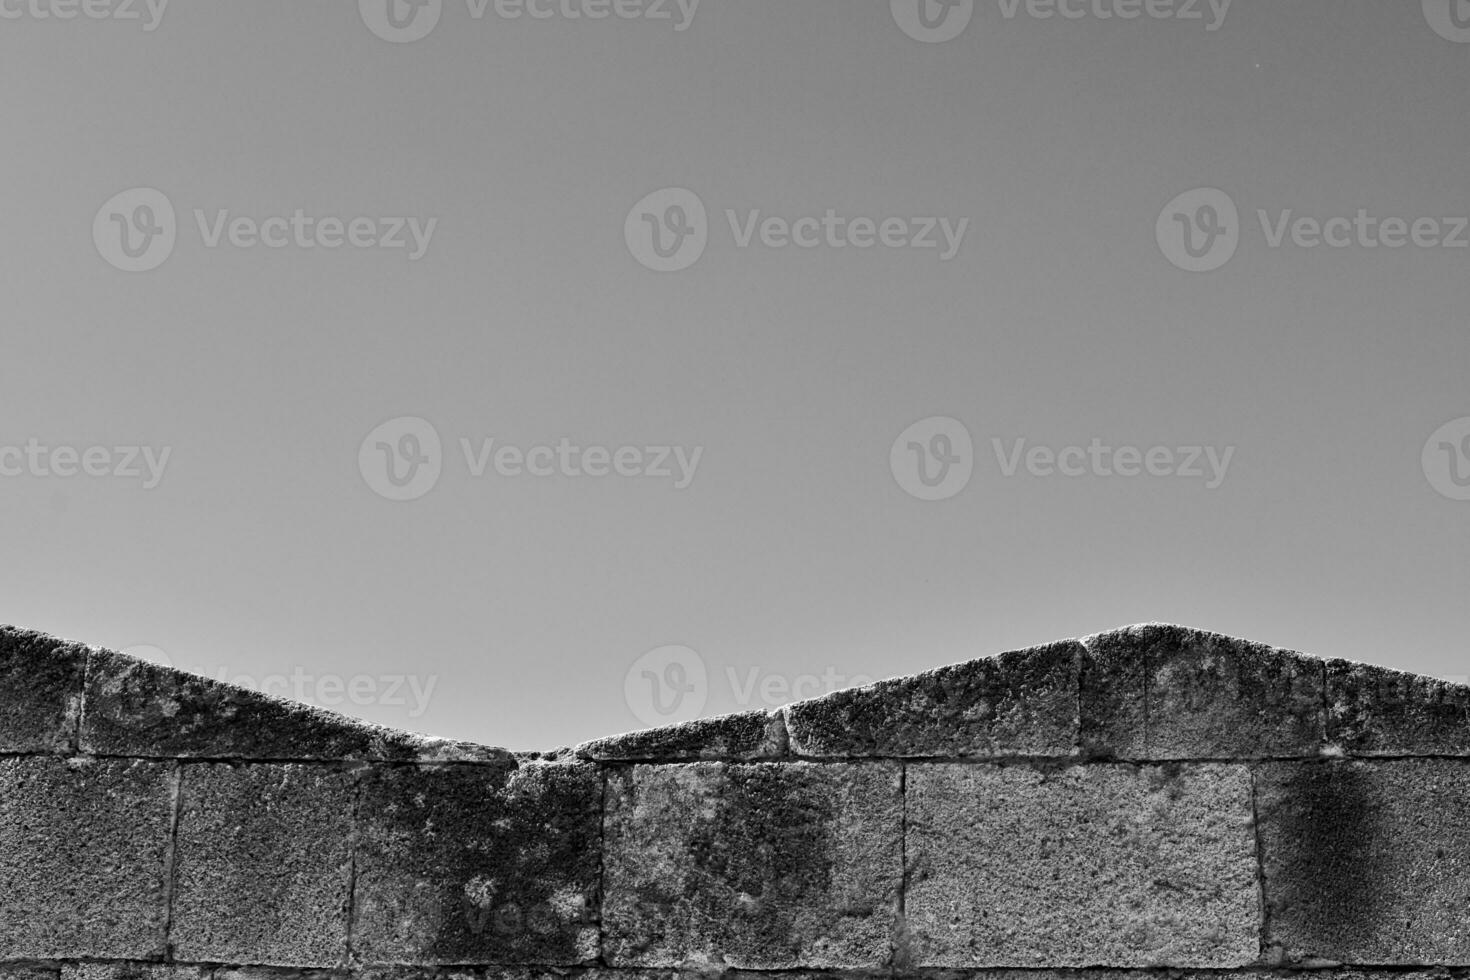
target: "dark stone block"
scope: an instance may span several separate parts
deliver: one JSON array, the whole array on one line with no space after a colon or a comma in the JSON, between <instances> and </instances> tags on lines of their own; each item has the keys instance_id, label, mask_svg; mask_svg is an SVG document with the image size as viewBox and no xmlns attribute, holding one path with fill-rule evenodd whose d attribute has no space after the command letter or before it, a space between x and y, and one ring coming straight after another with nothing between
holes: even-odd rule
<instances>
[{"instance_id":1,"label":"dark stone block","mask_svg":"<svg viewBox=\"0 0 1470 980\"><path fill-rule=\"evenodd\" d=\"M37 757L0 759L0 959L112 958L141 959L162 955L165 949L167 859L174 784L173 768L170 764L109 760L67 760Z\"/></svg>"},{"instance_id":2,"label":"dark stone block","mask_svg":"<svg viewBox=\"0 0 1470 980\"><path fill-rule=\"evenodd\" d=\"M412 964L512 963L577 964L597 958L596 896L598 887L602 784L597 767L573 762L500 766L376 767L364 778L359 816L354 951L364 962Z\"/></svg>"},{"instance_id":3,"label":"dark stone block","mask_svg":"<svg viewBox=\"0 0 1470 980\"><path fill-rule=\"evenodd\" d=\"M284 764L192 764L183 766L172 940L179 960L291 966L333 966L345 961L355 776L323 766Z\"/></svg>"},{"instance_id":4,"label":"dark stone block","mask_svg":"<svg viewBox=\"0 0 1470 980\"><path fill-rule=\"evenodd\" d=\"M1470 964L1470 766L1452 760L1404 760L1373 762L1278 763L1261 767L1257 776L1257 799L1267 911L1268 958L1294 965L1321 961L1380 965Z\"/></svg>"},{"instance_id":5,"label":"dark stone block","mask_svg":"<svg viewBox=\"0 0 1470 980\"><path fill-rule=\"evenodd\" d=\"M1470 755L1470 687L1391 669L1336 659L1327 662L1328 694L1328 739L1352 754L1425 755Z\"/></svg>"},{"instance_id":6,"label":"dark stone block","mask_svg":"<svg viewBox=\"0 0 1470 980\"><path fill-rule=\"evenodd\" d=\"M604 956L612 966L705 968L882 967L889 959L891 934L896 925L902 830L901 771L897 765L881 763L826 765L808 763L700 764L638 766L610 775L605 851Z\"/></svg>"},{"instance_id":7,"label":"dark stone block","mask_svg":"<svg viewBox=\"0 0 1470 980\"><path fill-rule=\"evenodd\" d=\"M1083 748L1090 754L1137 760L1225 759L1316 755L1325 744L1323 662L1293 652L1168 624L1132 627L1087 638L1081 678L1081 734Z\"/></svg>"},{"instance_id":8,"label":"dark stone block","mask_svg":"<svg viewBox=\"0 0 1470 980\"><path fill-rule=\"evenodd\" d=\"M0 625L0 753L66 753L74 750L87 652L84 645L59 640L41 633Z\"/></svg>"},{"instance_id":9,"label":"dark stone block","mask_svg":"<svg viewBox=\"0 0 1470 980\"><path fill-rule=\"evenodd\" d=\"M576 754L581 758L603 761L694 761L711 759L740 760L778 757L786 753L787 741L783 719L779 712L752 711L652 729L588 742L577 747Z\"/></svg>"},{"instance_id":10,"label":"dark stone block","mask_svg":"<svg viewBox=\"0 0 1470 980\"><path fill-rule=\"evenodd\" d=\"M785 709L792 751L803 757L986 757L1017 755L1070 756L1076 743L1076 663L1082 647L1069 641L958 664L794 704Z\"/></svg>"},{"instance_id":11,"label":"dark stone block","mask_svg":"<svg viewBox=\"0 0 1470 980\"><path fill-rule=\"evenodd\" d=\"M434 739L369 724L311 706L274 697L105 650L95 650L88 673L85 714L81 730L82 750L97 754L176 758L285 761L346 760L405 761L483 761L509 758L506 751Z\"/></svg>"}]
</instances>

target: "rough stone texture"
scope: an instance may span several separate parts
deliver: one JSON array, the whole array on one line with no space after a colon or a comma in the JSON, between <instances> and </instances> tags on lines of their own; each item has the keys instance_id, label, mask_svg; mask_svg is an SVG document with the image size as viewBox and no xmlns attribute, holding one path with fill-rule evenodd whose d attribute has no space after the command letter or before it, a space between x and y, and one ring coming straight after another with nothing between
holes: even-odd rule
<instances>
[{"instance_id":1,"label":"rough stone texture","mask_svg":"<svg viewBox=\"0 0 1470 980\"><path fill-rule=\"evenodd\" d=\"M119 760L69 760L35 757L0 759L0 959L97 958L145 958L161 954L165 949L166 869L174 779L171 765Z\"/></svg>"},{"instance_id":2,"label":"rough stone texture","mask_svg":"<svg viewBox=\"0 0 1470 980\"><path fill-rule=\"evenodd\" d=\"M178 959L291 966L330 966L345 960L355 776L320 766L264 764L237 765L200 763L183 766L172 937Z\"/></svg>"},{"instance_id":3,"label":"rough stone texture","mask_svg":"<svg viewBox=\"0 0 1470 980\"><path fill-rule=\"evenodd\" d=\"M1267 913L1267 941L1270 958L1292 962L1320 960L1368 964L1470 964L1470 766L1457 761L1405 760L1401 761L1273 764L1259 770L1257 792Z\"/></svg>"},{"instance_id":4,"label":"rough stone texture","mask_svg":"<svg viewBox=\"0 0 1470 980\"><path fill-rule=\"evenodd\" d=\"M509 764L504 766L378 767L365 776L359 814L354 950L365 962L423 964L504 963L577 964L597 956L596 898L598 877L602 786L597 767L579 763Z\"/></svg>"},{"instance_id":5,"label":"rough stone texture","mask_svg":"<svg viewBox=\"0 0 1470 980\"><path fill-rule=\"evenodd\" d=\"M59 640L41 633L0 625L0 753L64 753L74 749L87 652L84 646Z\"/></svg>"},{"instance_id":6,"label":"rough stone texture","mask_svg":"<svg viewBox=\"0 0 1470 980\"><path fill-rule=\"evenodd\" d=\"M988 757L1014 755L1069 755L1076 743L1076 663L1082 647L1070 641L955 665L793 704L785 709L793 753L813 757Z\"/></svg>"},{"instance_id":7,"label":"rough stone texture","mask_svg":"<svg viewBox=\"0 0 1470 980\"><path fill-rule=\"evenodd\" d=\"M59 980L62 968L56 965L42 964L10 963L0 965L0 980Z\"/></svg>"},{"instance_id":8,"label":"rough stone texture","mask_svg":"<svg viewBox=\"0 0 1470 980\"><path fill-rule=\"evenodd\" d=\"M509 755L503 750L426 737L375 726L314 707L277 698L105 650L93 650L86 684L86 708L81 727L81 748L89 753L152 757L251 760L348 760L453 761L500 760Z\"/></svg>"},{"instance_id":9,"label":"rough stone texture","mask_svg":"<svg viewBox=\"0 0 1470 980\"><path fill-rule=\"evenodd\" d=\"M1335 659L1327 662L1328 692L1328 738L1352 754L1470 755L1470 687L1376 666Z\"/></svg>"},{"instance_id":10,"label":"rough stone texture","mask_svg":"<svg viewBox=\"0 0 1470 980\"><path fill-rule=\"evenodd\" d=\"M605 849L604 957L612 966L768 968L815 967L881 967L888 958L899 884L902 809L899 766L883 763L824 765L809 763L696 764L634 767L609 775Z\"/></svg>"},{"instance_id":11,"label":"rough stone texture","mask_svg":"<svg viewBox=\"0 0 1470 980\"><path fill-rule=\"evenodd\" d=\"M211 980L212 970L208 967L192 965L178 965L130 962L115 962L111 963L67 963L61 969L60 980Z\"/></svg>"},{"instance_id":12,"label":"rough stone texture","mask_svg":"<svg viewBox=\"0 0 1470 980\"><path fill-rule=\"evenodd\" d=\"M1143 625L1088 637L1081 678L1081 742L1086 753L1126 759L1152 760L1313 756L1324 744L1323 662L1300 654L1179 626Z\"/></svg>"},{"instance_id":13,"label":"rough stone texture","mask_svg":"<svg viewBox=\"0 0 1470 980\"><path fill-rule=\"evenodd\" d=\"M906 906L913 964L920 966L1008 966L1233 967L1252 962L1257 956L1259 915L1249 773L1232 765L1170 766L1087 765L1046 772L1035 768L983 765L917 764L908 766L907 789L909 881Z\"/></svg>"},{"instance_id":14,"label":"rough stone texture","mask_svg":"<svg viewBox=\"0 0 1470 980\"><path fill-rule=\"evenodd\" d=\"M779 712L752 711L647 730L583 743L574 751L581 758L603 761L653 761L742 760L780 757L786 753L787 741L784 720Z\"/></svg>"}]
</instances>

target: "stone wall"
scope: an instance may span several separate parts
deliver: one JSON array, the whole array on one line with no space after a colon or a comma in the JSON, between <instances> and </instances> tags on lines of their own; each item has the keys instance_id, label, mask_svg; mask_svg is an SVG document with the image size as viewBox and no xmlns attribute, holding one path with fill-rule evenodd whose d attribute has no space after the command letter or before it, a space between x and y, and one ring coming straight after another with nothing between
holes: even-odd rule
<instances>
[{"instance_id":1,"label":"stone wall","mask_svg":"<svg viewBox=\"0 0 1470 980\"><path fill-rule=\"evenodd\" d=\"M33 632L0 628L0 980L250 980L277 975L542 980L553 974L644 980L725 971L1014 978L1017 971L1266 975L1311 970L1336 977L1445 972L1470 965L1470 689L1376 667L1311 657L1178 627L1142 626L989 658L762 712L706 720L529 756L391 731Z\"/></svg>"}]
</instances>

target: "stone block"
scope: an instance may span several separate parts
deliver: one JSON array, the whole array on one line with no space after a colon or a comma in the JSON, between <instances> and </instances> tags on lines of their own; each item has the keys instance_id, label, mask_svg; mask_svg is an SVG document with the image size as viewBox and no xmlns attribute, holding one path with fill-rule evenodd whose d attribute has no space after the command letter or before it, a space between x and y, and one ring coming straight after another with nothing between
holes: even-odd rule
<instances>
[{"instance_id":1,"label":"stone block","mask_svg":"<svg viewBox=\"0 0 1470 980\"><path fill-rule=\"evenodd\" d=\"M1258 770L1257 799L1267 911L1268 958L1290 964L1324 961L1379 965L1470 965L1470 766L1457 761L1415 760L1271 764Z\"/></svg>"},{"instance_id":2,"label":"stone block","mask_svg":"<svg viewBox=\"0 0 1470 980\"><path fill-rule=\"evenodd\" d=\"M575 749L577 757L601 761L661 761L738 760L772 758L784 754L787 740L782 715L778 712L751 711L640 731L584 743Z\"/></svg>"},{"instance_id":3,"label":"stone block","mask_svg":"<svg viewBox=\"0 0 1470 980\"><path fill-rule=\"evenodd\" d=\"M450 965L471 963L573 965L597 958L596 896L598 885L602 783L597 767L579 763L511 763L501 766L375 767L364 779L359 816L359 841L353 945L363 963Z\"/></svg>"},{"instance_id":4,"label":"stone block","mask_svg":"<svg viewBox=\"0 0 1470 980\"><path fill-rule=\"evenodd\" d=\"M902 832L901 769L890 763L825 764L799 763L640 765L609 775L605 854L604 957L613 966L711 968L881 967L888 961L897 908Z\"/></svg>"},{"instance_id":5,"label":"stone block","mask_svg":"<svg viewBox=\"0 0 1470 980\"><path fill-rule=\"evenodd\" d=\"M1336 659L1327 662L1328 704L1328 739L1353 755L1449 755L1470 756L1470 687L1387 668Z\"/></svg>"},{"instance_id":6,"label":"stone block","mask_svg":"<svg viewBox=\"0 0 1470 980\"><path fill-rule=\"evenodd\" d=\"M1145 624L1087 638L1081 674L1081 743L1087 754L1137 760L1203 760L1317 755L1324 743L1324 662L1292 652L1183 627Z\"/></svg>"},{"instance_id":7,"label":"stone block","mask_svg":"<svg viewBox=\"0 0 1470 980\"><path fill-rule=\"evenodd\" d=\"M93 650L87 677L86 708L80 735L83 751L97 754L200 759L282 761L417 761L490 760L510 758L505 750L473 746L380 727L305 704L290 701L105 650Z\"/></svg>"},{"instance_id":8,"label":"stone block","mask_svg":"<svg viewBox=\"0 0 1470 980\"><path fill-rule=\"evenodd\" d=\"M792 751L802 757L987 757L1021 755L1066 756L1075 751L1077 660L1082 647L1069 641L962 663L790 705L785 710Z\"/></svg>"},{"instance_id":9,"label":"stone block","mask_svg":"<svg viewBox=\"0 0 1470 980\"><path fill-rule=\"evenodd\" d=\"M35 632L0 625L0 753L65 753L74 750L88 648Z\"/></svg>"},{"instance_id":10,"label":"stone block","mask_svg":"<svg viewBox=\"0 0 1470 980\"><path fill-rule=\"evenodd\" d=\"M182 960L288 966L327 967L345 962L355 776L319 765L195 763L183 766L172 937L176 957Z\"/></svg>"},{"instance_id":11,"label":"stone block","mask_svg":"<svg viewBox=\"0 0 1470 980\"><path fill-rule=\"evenodd\" d=\"M1140 767L1099 763L1048 771L1026 766L913 764L907 774L909 881L906 900L909 958L918 967L1237 967L1254 961L1259 951L1259 910L1249 774L1243 766L1223 765Z\"/></svg>"},{"instance_id":12,"label":"stone block","mask_svg":"<svg viewBox=\"0 0 1470 980\"><path fill-rule=\"evenodd\" d=\"M33 757L0 759L0 959L147 958L164 954L167 913L167 865L174 784L174 769L170 764L114 760L73 760Z\"/></svg>"}]
</instances>

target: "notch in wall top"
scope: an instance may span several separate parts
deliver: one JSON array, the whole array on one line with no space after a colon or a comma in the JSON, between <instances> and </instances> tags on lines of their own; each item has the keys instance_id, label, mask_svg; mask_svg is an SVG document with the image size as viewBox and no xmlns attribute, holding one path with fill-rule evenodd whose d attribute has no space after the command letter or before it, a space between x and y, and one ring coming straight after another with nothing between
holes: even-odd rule
<instances>
[{"instance_id":1,"label":"notch in wall top","mask_svg":"<svg viewBox=\"0 0 1470 980\"><path fill-rule=\"evenodd\" d=\"M504 762L512 757L504 750L395 730L96 647L61 640L41 633L0 625L0 752L81 752L94 755L163 758L455 762Z\"/></svg>"}]
</instances>

